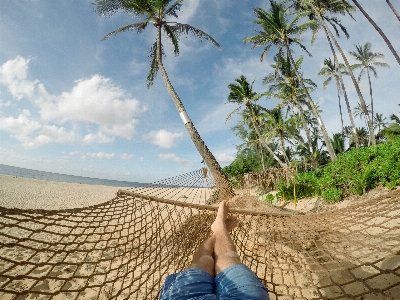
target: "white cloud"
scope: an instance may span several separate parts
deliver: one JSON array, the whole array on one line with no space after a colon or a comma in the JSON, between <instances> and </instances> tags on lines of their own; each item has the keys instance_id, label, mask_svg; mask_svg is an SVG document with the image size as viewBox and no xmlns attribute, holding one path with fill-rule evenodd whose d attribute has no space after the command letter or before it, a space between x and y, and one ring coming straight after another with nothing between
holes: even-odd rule
<instances>
[{"instance_id":1,"label":"white cloud","mask_svg":"<svg viewBox=\"0 0 400 300\"><path fill-rule=\"evenodd\" d=\"M131 139L135 132L135 124L138 122L133 118L142 112L147 108L141 106L138 100L130 98L124 90L114 84L111 79L103 77L99 75L95 75L90 78L78 80L73 88L70 92L65 92L57 97L50 97L41 87L41 97L38 102L42 119L48 121L57 121L62 123L74 121L89 122L99 125L101 130L108 135L123 137L127 139Z\"/></svg>"},{"instance_id":2,"label":"white cloud","mask_svg":"<svg viewBox=\"0 0 400 300\"><path fill-rule=\"evenodd\" d=\"M28 66L30 59L26 59L18 55L14 60L10 60L3 64L0 68L0 83L6 86L11 94L16 100L20 100L25 97L32 97L37 83L39 81L31 81L27 80Z\"/></svg>"},{"instance_id":3,"label":"white cloud","mask_svg":"<svg viewBox=\"0 0 400 300\"><path fill-rule=\"evenodd\" d=\"M33 103L39 117L32 118L30 112L25 111L17 117L7 116L0 118L0 130L4 130L9 132L26 147L30 148L52 143L79 143L83 145L97 143L113 143L116 136L131 140L136 132L137 117L148 108L141 105L139 101L129 96L125 90L113 83L111 79L103 77L97 74L89 78L77 80L71 91L55 95L49 94L44 85L37 80L33 81L27 80L30 59L18 56L14 59L8 61L0 67L0 84L4 85L16 100L25 98ZM11 105L10 101L0 101L0 107L6 107ZM173 135L172 142L177 138ZM168 145L168 141L162 143Z\"/></svg>"},{"instance_id":4,"label":"white cloud","mask_svg":"<svg viewBox=\"0 0 400 300\"><path fill-rule=\"evenodd\" d=\"M22 142L24 146L28 146L30 140L30 136L43 127L37 122L29 119L30 113L28 110L24 110L17 118L11 117L13 116L8 117L0 118L0 130L4 130L9 132L18 140Z\"/></svg>"},{"instance_id":5,"label":"white cloud","mask_svg":"<svg viewBox=\"0 0 400 300\"><path fill-rule=\"evenodd\" d=\"M184 165L189 166L189 167L193 165L191 162L185 159L179 157L172 153L168 153L170 154L159 154L159 159L164 160L170 160L176 163Z\"/></svg>"},{"instance_id":6,"label":"white cloud","mask_svg":"<svg viewBox=\"0 0 400 300\"><path fill-rule=\"evenodd\" d=\"M11 101L4 102L0 100L0 108L3 107L9 107L11 105Z\"/></svg>"},{"instance_id":7,"label":"white cloud","mask_svg":"<svg viewBox=\"0 0 400 300\"><path fill-rule=\"evenodd\" d=\"M97 153L86 153L84 157L82 158L92 158L102 160L109 160L113 159L115 155L114 153L109 153L99 152Z\"/></svg>"},{"instance_id":8,"label":"white cloud","mask_svg":"<svg viewBox=\"0 0 400 300\"><path fill-rule=\"evenodd\" d=\"M124 153L120 155L121 159L126 160L130 159L134 157L135 156L130 154Z\"/></svg>"},{"instance_id":9,"label":"white cloud","mask_svg":"<svg viewBox=\"0 0 400 300\"><path fill-rule=\"evenodd\" d=\"M84 144L88 144L99 143L97 144L106 143L112 143L114 140L114 138L106 135L102 132L100 131L96 133L95 134L91 133L88 134L83 137L82 143Z\"/></svg>"},{"instance_id":10,"label":"white cloud","mask_svg":"<svg viewBox=\"0 0 400 300\"><path fill-rule=\"evenodd\" d=\"M109 160L114 159L115 155L114 153L110 153L100 152L94 153L90 152L84 153L77 151L72 151L74 152L69 152L69 155L72 156L79 156L83 159L94 159L105 160Z\"/></svg>"},{"instance_id":11,"label":"white cloud","mask_svg":"<svg viewBox=\"0 0 400 300\"><path fill-rule=\"evenodd\" d=\"M226 153L221 153L216 155L216 160L220 162L225 162L230 163L234 161L235 157Z\"/></svg>"},{"instance_id":12,"label":"white cloud","mask_svg":"<svg viewBox=\"0 0 400 300\"><path fill-rule=\"evenodd\" d=\"M169 148L173 147L178 140L182 138L183 134L182 132L176 133L172 133L165 130L161 130L157 131L151 131L147 134L143 135L143 139L148 142L152 144L156 145L162 148Z\"/></svg>"}]
</instances>

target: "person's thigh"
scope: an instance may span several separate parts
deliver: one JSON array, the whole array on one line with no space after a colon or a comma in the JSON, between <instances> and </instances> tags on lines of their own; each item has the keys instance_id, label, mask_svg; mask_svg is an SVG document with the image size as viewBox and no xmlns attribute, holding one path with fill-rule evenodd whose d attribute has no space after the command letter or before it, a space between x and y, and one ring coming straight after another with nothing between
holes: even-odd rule
<instances>
[{"instance_id":1,"label":"person's thigh","mask_svg":"<svg viewBox=\"0 0 400 300\"><path fill-rule=\"evenodd\" d=\"M214 293L214 284L212 276L202 269L191 268L171 275L167 277L161 290L159 300L184 300L188 299L209 300L213 300L217 299Z\"/></svg>"},{"instance_id":2,"label":"person's thigh","mask_svg":"<svg viewBox=\"0 0 400 300\"><path fill-rule=\"evenodd\" d=\"M251 270L246 266L241 264L237 264L229 267L225 269L216 276L214 280L216 292L218 299L232 299L261 300L269 300L268 292L266 288L257 277L252 270Z\"/></svg>"}]
</instances>

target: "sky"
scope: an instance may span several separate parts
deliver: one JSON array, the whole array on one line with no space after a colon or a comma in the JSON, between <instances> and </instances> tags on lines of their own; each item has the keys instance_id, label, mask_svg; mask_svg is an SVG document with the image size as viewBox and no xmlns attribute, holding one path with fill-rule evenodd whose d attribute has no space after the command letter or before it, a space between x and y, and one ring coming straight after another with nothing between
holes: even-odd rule
<instances>
[{"instance_id":1,"label":"sky","mask_svg":"<svg viewBox=\"0 0 400 300\"><path fill-rule=\"evenodd\" d=\"M109 17L97 15L92 0L0 0L0 164L58 173L98 178L142 182L152 182L190 172L202 167L202 161L181 120L159 74L152 87L147 88L146 79L149 68L148 52L155 39L155 29L150 25L144 33L127 32L102 40L103 36L119 27L140 21L127 14L119 12ZM227 115L237 107L226 103L229 92L228 85L243 74L254 83L253 88L255 92L265 92L269 87L262 85L262 78L272 72L271 64L276 51L272 47L265 62L260 62L261 48L252 49L250 44L243 44L243 39L254 34L258 28L254 21L253 7L269 8L269 1L253 0L232 1L228 0L184 0L177 22L187 23L208 33L221 45L220 49L207 42L183 36L180 41L180 56L174 57L170 43L164 43L166 56L164 60L165 68L191 119L203 139L222 167L232 162L236 154L236 146L242 143L230 129L239 121L237 116L226 122ZM351 36L348 41L343 34L338 39L351 64L356 62L348 53L355 50L355 44L372 43L372 51L384 54L384 60L391 68L377 68L378 78L372 78L375 111L386 117L399 113L400 67L382 39L359 11L353 14L354 20L347 16L339 16ZM314 45L310 45L310 33L301 37L312 57L297 47L293 47L295 59L304 54L302 70L305 77L313 80L319 86L311 95L323 111L322 118L330 135L341 130L336 87L332 82L324 91L322 84L325 79L317 75L323 64L324 59L332 56L325 37L321 31ZM400 54L400 23L384 0L359 0L359 2L384 31ZM359 100L349 78L345 82L352 109ZM364 97L369 104L369 87L365 76L360 85ZM277 104L276 100L263 98L258 104L271 109ZM392 1L396 9L400 13L400 2ZM362 120L356 118L356 126L363 126ZM345 126L350 124L348 116L344 115Z\"/></svg>"}]
</instances>

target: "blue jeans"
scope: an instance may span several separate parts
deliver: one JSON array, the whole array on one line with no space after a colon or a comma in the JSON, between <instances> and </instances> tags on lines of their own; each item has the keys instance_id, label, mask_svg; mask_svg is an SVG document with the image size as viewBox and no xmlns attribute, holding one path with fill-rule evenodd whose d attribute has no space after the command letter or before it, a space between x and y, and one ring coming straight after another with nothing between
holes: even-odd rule
<instances>
[{"instance_id":1,"label":"blue jeans","mask_svg":"<svg viewBox=\"0 0 400 300\"><path fill-rule=\"evenodd\" d=\"M204 270L193 268L184 270L184 271L170 275L167 277L160 293L159 300L214 300L218 299L251 300L269 300L268 291L254 273L246 265L238 264L229 267L225 269L214 278Z\"/></svg>"}]
</instances>

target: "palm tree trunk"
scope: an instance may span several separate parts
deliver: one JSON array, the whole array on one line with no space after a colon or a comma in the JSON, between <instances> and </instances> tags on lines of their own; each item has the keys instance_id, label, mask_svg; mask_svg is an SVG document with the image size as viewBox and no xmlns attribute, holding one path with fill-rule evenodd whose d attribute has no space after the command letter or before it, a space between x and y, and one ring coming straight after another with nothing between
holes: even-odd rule
<instances>
[{"instance_id":1,"label":"palm tree trunk","mask_svg":"<svg viewBox=\"0 0 400 300\"><path fill-rule=\"evenodd\" d=\"M231 185L222 170L219 164L202 139L188 116L183 104L173 87L169 79L162 62L161 49L161 27L157 26L157 50L156 57L157 63L162 75L166 88L172 99L189 134L195 146L211 172L218 188L219 198L232 198L235 194Z\"/></svg>"},{"instance_id":2,"label":"palm tree trunk","mask_svg":"<svg viewBox=\"0 0 400 300\"><path fill-rule=\"evenodd\" d=\"M282 151L282 153L285 159L286 163L288 167L290 166L290 162L289 159L286 154L285 149L285 145L284 138L282 133L279 134L280 138L281 145Z\"/></svg>"},{"instance_id":3,"label":"palm tree trunk","mask_svg":"<svg viewBox=\"0 0 400 300\"><path fill-rule=\"evenodd\" d=\"M265 170L265 165L263 151L262 146L263 146L261 141L259 138L258 145L260 149L259 150L260 160L262 167L263 170Z\"/></svg>"},{"instance_id":4,"label":"palm tree trunk","mask_svg":"<svg viewBox=\"0 0 400 300\"><path fill-rule=\"evenodd\" d=\"M372 19L364 10L357 0L352 0L353 2L361 12L373 26L378 32L384 40L392 53L396 59L400 66L400 58L396 51L389 40L386 36L381 29Z\"/></svg>"},{"instance_id":5,"label":"palm tree trunk","mask_svg":"<svg viewBox=\"0 0 400 300\"><path fill-rule=\"evenodd\" d=\"M251 120L252 123L257 135L258 135L260 141L262 141L261 139L261 135L255 123L254 116L253 112L251 108L250 103L246 102L246 106L250 112ZM283 164L283 163L270 148L267 143L262 142L262 143L267 150L279 164L282 168L286 168L285 164Z\"/></svg>"},{"instance_id":6,"label":"palm tree trunk","mask_svg":"<svg viewBox=\"0 0 400 300\"><path fill-rule=\"evenodd\" d=\"M400 16L395 9L389 0L386 0L387 3L390 7L400 22Z\"/></svg>"},{"instance_id":7,"label":"palm tree trunk","mask_svg":"<svg viewBox=\"0 0 400 300\"><path fill-rule=\"evenodd\" d=\"M339 81L335 73L335 79L337 90L338 96L338 100L340 115L341 120L342 134L344 131L344 127L342 111L341 104L340 92L340 88ZM336 69L336 72L340 72L340 70Z\"/></svg>"},{"instance_id":8,"label":"palm tree trunk","mask_svg":"<svg viewBox=\"0 0 400 300\"><path fill-rule=\"evenodd\" d=\"M354 121L353 115L351 109L344 84L342 73L340 70L339 66L339 62L337 58L336 53L333 46L328 32L327 32L325 27L323 27L330 47L334 58L334 62L337 69L338 69L337 73L339 77L339 80L341 85L341 89L343 93L345 100L351 124L353 133L353 138L356 144L356 148L359 148L359 144L356 127Z\"/></svg>"},{"instance_id":9,"label":"palm tree trunk","mask_svg":"<svg viewBox=\"0 0 400 300\"><path fill-rule=\"evenodd\" d=\"M311 107L311 109L314 115L317 119L321 129L326 146L327 149L330 156L331 160L332 161L336 160L336 155L334 151L328 134L325 126L315 105L303 81L296 68L294 68L295 73L307 97ZM293 66L295 66L295 62L292 56L289 45L285 41L285 46L290 60Z\"/></svg>"},{"instance_id":10,"label":"palm tree trunk","mask_svg":"<svg viewBox=\"0 0 400 300\"><path fill-rule=\"evenodd\" d=\"M350 120L353 132L353 138L356 144L356 148L360 148L358 136L351 109L347 95L343 81L341 81L342 89L344 96Z\"/></svg>"},{"instance_id":11,"label":"palm tree trunk","mask_svg":"<svg viewBox=\"0 0 400 300\"><path fill-rule=\"evenodd\" d=\"M371 117L372 127L373 125L373 121L374 115L373 104L372 87L370 76L370 73L368 67L367 70L367 74L369 85L370 90L371 106L371 113L372 119Z\"/></svg>"},{"instance_id":12,"label":"palm tree trunk","mask_svg":"<svg viewBox=\"0 0 400 300\"><path fill-rule=\"evenodd\" d=\"M313 153L312 142L310 131L307 125L307 123L304 117L304 112L302 107L298 100L294 98L293 100L296 105L296 106L299 111L300 116L302 123L304 131L305 131L308 143L309 150L311 155L310 156L311 164L313 169L317 171L318 167L315 157Z\"/></svg>"},{"instance_id":13,"label":"palm tree trunk","mask_svg":"<svg viewBox=\"0 0 400 300\"><path fill-rule=\"evenodd\" d=\"M332 33L327 26L322 17L319 11L314 5L311 1L310 4L312 8L324 29L331 39L335 44L335 45L341 54L344 61L347 69L355 87L360 100L361 105L364 112L366 114L368 126L370 133L370 140L372 144L372 145L376 145L376 142L374 132L370 118L367 109L365 102L358 84L351 69L350 65L348 62L347 58Z\"/></svg>"}]
</instances>

